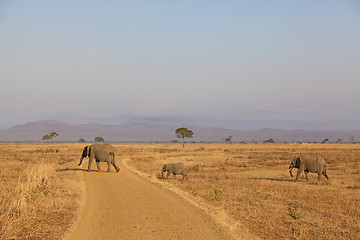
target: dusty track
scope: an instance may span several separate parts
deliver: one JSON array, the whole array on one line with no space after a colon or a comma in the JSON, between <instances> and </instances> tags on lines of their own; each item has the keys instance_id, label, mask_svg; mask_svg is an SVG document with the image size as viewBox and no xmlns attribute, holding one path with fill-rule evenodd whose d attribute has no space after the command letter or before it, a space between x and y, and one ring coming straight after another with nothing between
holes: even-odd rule
<instances>
[{"instance_id":1,"label":"dusty track","mask_svg":"<svg viewBox=\"0 0 360 240\"><path fill-rule=\"evenodd\" d=\"M89 172L85 172L84 175L87 191L87 199L82 215L76 228L70 238L75 240L84 239L198 239L231 239L226 233L219 229L209 216L176 194L144 179L133 173L121 164L121 170L119 173Z\"/></svg>"}]
</instances>

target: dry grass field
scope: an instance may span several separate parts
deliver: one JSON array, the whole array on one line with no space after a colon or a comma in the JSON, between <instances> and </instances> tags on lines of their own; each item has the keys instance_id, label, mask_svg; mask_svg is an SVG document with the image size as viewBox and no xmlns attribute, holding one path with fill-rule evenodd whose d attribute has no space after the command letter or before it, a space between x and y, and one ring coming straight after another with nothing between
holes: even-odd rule
<instances>
[{"instance_id":1,"label":"dry grass field","mask_svg":"<svg viewBox=\"0 0 360 240\"><path fill-rule=\"evenodd\" d=\"M66 167L73 167L74 159L78 160L80 146L69 144L50 144L30 145L20 144L6 145L2 144L0 147L0 239L61 239L66 231L71 227L72 222L77 220L78 213L81 206L84 201L84 184L81 180L83 175L78 171L59 171L59 169L66 169Z\"/></svg>"},{"instance_id":2,"label":"dry grass field","mask_svg":"<svg viewBox=\"0 0 360 240\"><path fill-rule=\"evenodd\" d=\"M153 177L152 178L178 188L204 203L223 210L233 219L239 222L251 232L263 239L360 239L360 145L307 144L297 145L253 145L211 144L207 145L187 144L184 149L181 145L149 144L125 145L115 145L117 161L125 161L138 170ZM61 239L76 219L84 199L84 184L82 180L82 171L75 171L84 144L42 144L37 145L13 144L0 146L0 239ZM302 176L296 184L289 174L288 167L291 159L300 154L317 154L323 156L327 162L328 182L323 176L319 183L316 174L309 174L309 183ZM158 179L162 165L171 162L183 162L188 168L188 177L183 180L181 176L170 176L168 180ZM86 170L87 160L81 168ZM73 171L63 171L70 168ZM101 168L106 169L105 165Z\"/></svg>"},{"instance_id":3,"label":"dry grass field","mask_svg":"<svg viewBox=\"0 0 360 240\"><path fill-rule=\"evenodd\" d=\"M171 184L211 205L224 209L226 213L234 219L240 221L253 233L263 239L360 239L360 147L356 145L323 145L319 144L285 145L273 145L185 145L185 149L178 145L145 145L117 146L117 153L124 157L128 157L135 168L152 176L158 177L163 163L182 162L188 166L188 177L184 181L180 175L175 180L172 175L167 181ZM330 181L326 180L324 176L318 183L317 174L309 174L309 182L305 181L304 173L297 183L290 176L288 170L290 160L300 154L313 154L323 156L327 162L327 171ZM295 175L298 169L293 169Z\"/></svg>"}]
</instances>

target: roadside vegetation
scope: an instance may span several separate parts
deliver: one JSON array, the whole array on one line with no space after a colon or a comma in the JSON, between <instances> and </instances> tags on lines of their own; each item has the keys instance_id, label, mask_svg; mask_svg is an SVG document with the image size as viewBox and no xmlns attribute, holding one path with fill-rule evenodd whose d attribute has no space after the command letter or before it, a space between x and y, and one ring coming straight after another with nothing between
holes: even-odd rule
<instances>
[{"instance_id":1,"label":"roadside vegetation","mask_svg":"<svg viewBox=\"0 0 360 240\"><path fill-rule=\"evenodd\" d=\"M68 167L73 167L74 159L78 159L80 145L72 144L45 144L35 145L14 144L10 145L0 145L0 239L61 239L69 228L76 220L84 200L85 186L82 180L82 176L79 171L67 171Z\"/></svg>"}]
</instances>

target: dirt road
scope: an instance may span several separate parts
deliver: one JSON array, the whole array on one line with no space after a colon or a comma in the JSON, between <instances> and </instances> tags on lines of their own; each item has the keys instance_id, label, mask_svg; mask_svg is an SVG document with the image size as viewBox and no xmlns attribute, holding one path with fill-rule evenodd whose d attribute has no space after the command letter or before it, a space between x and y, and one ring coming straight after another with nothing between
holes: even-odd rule
<instances>
[{"instance_id":1,"label":"dirt road","mask_svg":"<svg viewBox=\"0 0 360 240\"><path fill-rule=\"evenodd\" d=\"M84 176L87 190L87 200L85 204L83 214L80 219L77 227L70 238L75 240L86 239L170 239L231 239L226 233L219 229L209 216L176 194L144 179L135 174L122 165L120 173L90 172L84 172Z\"/></svg>"}]
</instances>

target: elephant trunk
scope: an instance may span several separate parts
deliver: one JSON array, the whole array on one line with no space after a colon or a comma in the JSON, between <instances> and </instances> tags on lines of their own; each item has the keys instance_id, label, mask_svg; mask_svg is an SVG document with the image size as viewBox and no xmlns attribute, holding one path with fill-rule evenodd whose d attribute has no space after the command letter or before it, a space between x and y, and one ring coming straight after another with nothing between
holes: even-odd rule
<instances>
[{"instance_id":1,"label":"elephant trunk","mask_svg":"<svg viewBox=\"0 0 360 240\"><path fill-rule=\"evenodd\" d=\"M84 157L82 156L80 159L80 163L77 165L80 166L81 165Z\"/></svg>"},{"instance_id":2,"label":"elephant trunk","mask_svg":"<svg viewBox=\"0 0 360 240\"><path fill-rule=\"evenodd\" d=\"M165 167L163 167L161 173L161 177L163 180L164 176L163 178L163 173L167 171L168 169Z\"/></svg>"},{"instance_id":3,"label":"elephant trunk","mask_svg":"<svg viewBox=\"0 0 360 240\"><path fill-rule=\"evenodd\" d=\"M83 159L87 157L88 155L88 151L89 149L87 145L83 150L83 152L80 159L80 163L78 165L79 167L82 163Z\"/></svg>"}]
</instances>

